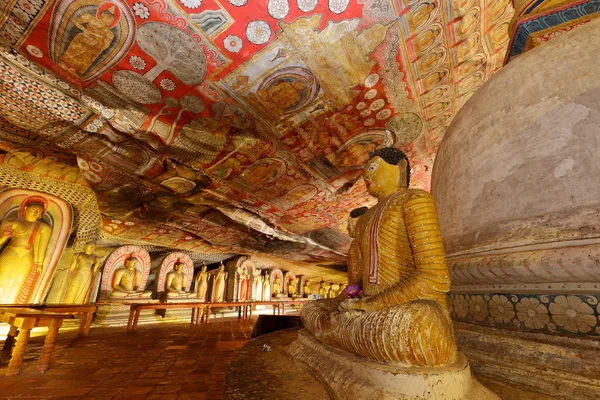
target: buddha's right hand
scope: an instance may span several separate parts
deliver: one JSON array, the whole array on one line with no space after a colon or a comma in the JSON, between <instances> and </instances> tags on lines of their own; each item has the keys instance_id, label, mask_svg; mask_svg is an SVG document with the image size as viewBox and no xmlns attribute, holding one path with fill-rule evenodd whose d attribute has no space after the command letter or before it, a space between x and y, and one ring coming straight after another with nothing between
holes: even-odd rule
<instances>
[{"instance_id":1,"label":"buddha's right hand","mask_svg":"<svg viewBox=\"0 0 600 400\"><path fill-rule=\"evenodd\" d=\"M37 274L40 275L41 275L42 269L41 263L35 262L32 264L32 268L35 269Z\"/></svg>"},{"instance_id":2,"label":"buddha's right hand","mask_svg":"<svg viewBox=\"0 0 600 400\"><path fill-rule=\"evenodd\" d=\"M362 303L361 299L357 298L349 298L351 299L346 299L341 302L339 306L339 310L346 313L347 314L356 314L358 315L363 313L364 311L361 307Z\"/></svg>"}]
</instances>

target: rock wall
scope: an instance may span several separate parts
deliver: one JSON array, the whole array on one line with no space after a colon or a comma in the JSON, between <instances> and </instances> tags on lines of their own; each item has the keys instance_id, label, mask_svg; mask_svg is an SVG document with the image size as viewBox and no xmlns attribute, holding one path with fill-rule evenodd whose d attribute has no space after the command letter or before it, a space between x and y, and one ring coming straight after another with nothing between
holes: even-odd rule
<instances>
[{"instance_id":1,"label":"rock wall","mask_svg":"<svg viewBox=\"0 0 600 400\"><path fill-rule=\"evenodd\" d=\"M553 336L577 337L580 343L596 343L600 335L600 174L600 83L597 65L600 60L600 21L594 21L514 59L486 83L464 106L450 127L439 149L432 176L432 192L436 201L453 284L449 298L453 318L468 325L537 334L535 341L549 341ZM531 385L547 392L556 385L539 383L556 381L556 376L544 376L544 358L531 355L534 359L526 360L535 376ZM485 371L495 370L498 376L510 380L510 372L522 359L498 373L502 360L491 358ZM593 393L600 393L597 382L588 381ZM580 398L565 384L564 394ZM552 368L568 370L566 362ZM566 340L560 345L569 346L572 341ZM467 342L474 345L471 335Z\"/></svg>"}]
</instances>

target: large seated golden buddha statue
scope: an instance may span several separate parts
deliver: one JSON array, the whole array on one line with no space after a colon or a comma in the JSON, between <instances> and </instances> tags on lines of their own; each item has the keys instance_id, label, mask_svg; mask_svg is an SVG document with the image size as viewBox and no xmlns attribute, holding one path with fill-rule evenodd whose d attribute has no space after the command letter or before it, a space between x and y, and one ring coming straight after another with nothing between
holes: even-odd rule
<instances>
[{"instance_id":1,"label":"large seated golden buddha statue","mask_svg":"<svg viewBox=\"0 0 600 400\"><path fill-rule=\"evenodd\" d=\"M368 359L386 362L397 362L410 366L424 366L435 367L449 365L456 361L457 351L452 325L446 303L446 294L451 286L434 201L427 191L408 188L410 172L407 156L398 149L388 147L374 151L363 170L368 192L379 201L360 216L353 232L355 237L348 258L349 287L336 298L319 300L307 303L302 309L301 315L305 326L318 340L329 345ZM355 284L362 289L357 297L349 298L352 291L357 292Z\"/></svg>"}]
</instances>

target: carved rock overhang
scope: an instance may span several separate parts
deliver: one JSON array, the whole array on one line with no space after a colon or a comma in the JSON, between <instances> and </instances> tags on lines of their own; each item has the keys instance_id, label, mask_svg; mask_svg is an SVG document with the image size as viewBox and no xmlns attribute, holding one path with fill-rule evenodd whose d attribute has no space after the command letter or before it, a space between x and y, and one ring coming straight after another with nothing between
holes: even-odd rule
<instances>
[{"instance_id":1,"label":"carved rock overhang","mask_svg":"<svg viewBox=\"0 0 600 400\"><path fill-rule=\"evenodd\" d=\"M502 66L508 43L507 27L514 11L509 0L418 1L374 0L271 0L258 2L203 0L18 0L0 6L0 154L3 164L50 179L93 188L101 215L101 237L199 253L247 254L265 253L295 261L338 265L343 262L350 242L346 229L347 214L355 207L374 204L360 176L369 153L382 144L386 129L394 134L397 146L408 154L412 168L412 186L429 189L431 166L441 139L458 109L487 78Z\"/></svg>"}]
</instances>

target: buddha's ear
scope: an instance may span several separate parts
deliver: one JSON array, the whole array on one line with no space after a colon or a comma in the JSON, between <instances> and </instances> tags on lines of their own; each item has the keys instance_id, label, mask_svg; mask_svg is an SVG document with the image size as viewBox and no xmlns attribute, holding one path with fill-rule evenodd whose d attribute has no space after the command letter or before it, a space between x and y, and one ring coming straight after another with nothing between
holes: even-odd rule
<instances>
[{"instance_id":1,"label":"buddha's ear","mask_svg":"<svg viewBox=\"0 0 600 400\"><path fill-rule=\"evenodd\" d=\"M407 175L408 161L407 159L403 159L399 162L398 166L399 170L399 186L402 188L408 188L408 177Z\"/></svg>"}]
</instances>

